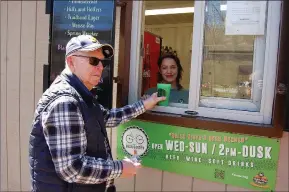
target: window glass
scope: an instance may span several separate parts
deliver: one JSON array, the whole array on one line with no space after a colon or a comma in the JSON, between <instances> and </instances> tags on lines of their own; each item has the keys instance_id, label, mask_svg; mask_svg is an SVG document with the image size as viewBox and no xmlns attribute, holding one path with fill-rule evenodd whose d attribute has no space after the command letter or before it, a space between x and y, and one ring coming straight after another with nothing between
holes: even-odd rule
<instances>
[{"instance_id":1,"label":"window glass","mask_svg":"<svg viewBox=\"0 0 289 192\"><path fill-rule=\"evenodd\" d=\"M200 94L200 101L199 105L203 107L207 107L251 111L260 111L263 73L264 69L263 63L264 55L264 36L257 37L250 35L225 35L226 8L227 9L226 1L206 1L204 28L204 34L203 55L201 81ZM262 51L256 51L257 49Z\"/></svg>"},{"instance_id":2,"label":"window glass","mask_svg":"<svg viewBox=\"0 0 289 192\"><path fill-rule=\"evenodd\" d=\"M193 23L194 2L186 1L144 1L145 11L145 25L143 35L143 44L144 50L143 54L142 75L142 84L141 95L149 95L157 91L158 87L158 84L166 84L170 85L169 106L187 107L189 96L190 77L191 55Z\"/></svg>"},{"instance_id":3,"label":"window glass","mask_svg":"<svg viewBox=\"0 0 289 192\"><path fill-rule=\"evenodd\" d=\"M276 78L276 73L281 1L223 1L144 1L140 3L134 1L135 6L141 7L134 14L133 26L132 31L134 35L135 42L132 46L131 56L137 65L132 64L130 76L131 81L129 99L130 103L145 95L149 95L157 91L158 84L171 85L170 101L167 107L159 106L155 107L152 111L185 115L189 112L196 111L200 117L204 117L254 123L270 124L272 119L272 108L275 94L274 89ZM255 26L256 30L264 28L264 32L254 36L251 29L252 23L248 22L240 28L250 35L242 33L227 23L227 11L233 15L232 23L239 14L249 16L251 11L260 13L262 17L251 17L247 20L260 24L261 28ZM183 69L178 82L182 89L177 90L178 63L173 59L168 59L166 63L158 62L159 58L169 53L178 58ZM241 34L229 35L225 33L228 26L231 31L239 32ZM237 24L244 23L246 19L237 20ZM144 49L139 52L139 46ZM144 18L139 12L143 12ZM142 23L137 21L142 19ZM162 90L162 94L167 92Z\"/></svg>"}]
</instances>

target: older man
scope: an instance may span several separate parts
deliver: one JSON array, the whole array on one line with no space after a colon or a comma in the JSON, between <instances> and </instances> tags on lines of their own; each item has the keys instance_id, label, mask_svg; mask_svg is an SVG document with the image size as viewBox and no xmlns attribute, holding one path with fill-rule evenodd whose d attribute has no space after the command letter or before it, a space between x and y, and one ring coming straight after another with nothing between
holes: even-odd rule
<instances>
[{"instance_id":1,"label":"older man","mask_svg":"<svg viewBox=\"0 0 289 192\"><path fill-rule=\"evenodd\" d=\"M32 192L91 192L116 191L112 181L120 176L127 177L135 175L139 166L133 162L128 160L113 160L112 157L107 135L106 128L111 127L115 127L122 123L126 122L152 108L160 101L164 100L164 97L157 97L156 93L150 97L119 109L105 110L96 100L90 90L99 83L103 70L107 63L105 61L113 56L113 49L110 45L104 44L100 44L94 37L87 35L81 35L71 39L66 46L66 67L42 96L37 106L30 136L30 163L32 187Z\"/></svg>"}]
</instances>

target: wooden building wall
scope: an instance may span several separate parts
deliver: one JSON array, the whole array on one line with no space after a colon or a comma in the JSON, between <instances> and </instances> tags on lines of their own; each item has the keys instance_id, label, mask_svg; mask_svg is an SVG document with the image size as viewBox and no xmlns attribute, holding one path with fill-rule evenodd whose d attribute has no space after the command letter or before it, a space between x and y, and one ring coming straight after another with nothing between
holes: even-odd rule
<instances>
[{"instance_id":1,"label":"wooden building wall","mask_svg":"<svg viewBox=\"0 0 289 192\"><path fill-rule=\"evenodd\" d=\"M28 140L35 106L42 93L43 65L48 63L49 15L45 15L45 1L12 1L2 0L0 6L0 22L1 38L0 42L1 46L0 58L1 62L0 69L0 107L1 117L0 124L1 132L0 136L1 144L1 191L29 191L30 187L29 177L28 150ZM250 191L228 185L210 182L194 178L161 171L149 168L143 168L136 177L127 179L120 178L115 182L119 191ZM281 141L281 151L280 155L277 182L277 191L289 191L288 182L288 141L289 143L288 133L285 133ZM114 156L116 156L116 129L109 130L110 139L113 150ZM116 53L118 52L118 35L120 12L120 7L117 10L116 35ZM116 54L116 63L118 54Z\"/></svg>"},{"instance_id":2,"label":"wooden building wall","mask_svg":"<svg viewBox=\"0 0 289 192\"><path fill-rule=\"evenodd\" d=\"M34 109L37 102L42 93L42 77L43 71L42 66L47 63L49 26L49 17L45 14L45 1L9 1L5 0L1 2L1 12L0 16L1 22L1 91L1 167L1 190L18 191L26 191L30 189L29 178L28 151L28 143L29 135Z\"/></svg>"}]
</instances>

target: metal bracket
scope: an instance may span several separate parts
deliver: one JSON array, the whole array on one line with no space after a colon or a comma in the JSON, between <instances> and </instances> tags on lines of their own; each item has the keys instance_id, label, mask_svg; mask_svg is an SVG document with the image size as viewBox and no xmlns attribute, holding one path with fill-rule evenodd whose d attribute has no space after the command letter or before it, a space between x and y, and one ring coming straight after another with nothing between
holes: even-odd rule
<instances>
[{"instance_id":1,"label":"metal bracket","mask_svg":"<svg viewBox=\"0 0 289 192\"><path fill-rule=\"evenodd\" d=\"M123 7L125 7L127 4L128 3L118 0L116 2L116 6Z\"/></svg>"},{"instance_id":2,"label":"metal bracket","mask_svg":"<svg viewBox=\"0 0 289 192\"><path fill-rule=\"evenodd\" d=\"M287 86L283 83L279 83L277 87L277 94L281 95L285 95L287 92Z\"/></svg>"},{"instance_id":3,"label":"metal bracket","mask_svg":"<svg viewBox=\"0 0 289 192\"><path fill-rule=\"evenodd\" d=\"M113 79L114 83L120 84L121 82L121 80L119 76L111 78Z\"/></svg>"}]
</instances>

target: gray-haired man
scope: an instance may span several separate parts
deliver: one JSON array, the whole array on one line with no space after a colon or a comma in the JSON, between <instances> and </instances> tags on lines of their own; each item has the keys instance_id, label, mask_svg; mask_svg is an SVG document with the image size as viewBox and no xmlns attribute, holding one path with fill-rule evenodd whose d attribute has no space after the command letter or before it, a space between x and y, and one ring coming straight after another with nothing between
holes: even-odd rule
<instances>
[{"instance_id":1,"label":"gray-haired man","mask_svg":"<svg viewBox=\"0 0 289 192\"><path fill-rule=\"evenodd\" d=\"M107 44L100 44L94 37L87 35L81 35L71 39L66 46L66 67L42 96L37 106L30 137L30 163L31 171L32 191L37 192L102 192L106 190L115 191L113 180L121 176L131 176L135 175L139 166L132 161L126 160L121 161L112 159L111 151L106 131L107 127L115 127L122 123L126 122L152 108L160 101L164 100L164 97L157 97L156 93L150 97L119 109L106 110L96 100L90 90L99 83L103 69L106 65L105 60L113 57L113 48Z\"/></svg>"}]
</instances>

